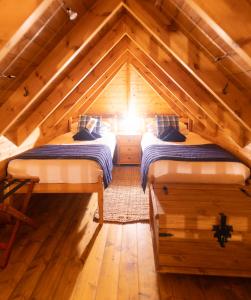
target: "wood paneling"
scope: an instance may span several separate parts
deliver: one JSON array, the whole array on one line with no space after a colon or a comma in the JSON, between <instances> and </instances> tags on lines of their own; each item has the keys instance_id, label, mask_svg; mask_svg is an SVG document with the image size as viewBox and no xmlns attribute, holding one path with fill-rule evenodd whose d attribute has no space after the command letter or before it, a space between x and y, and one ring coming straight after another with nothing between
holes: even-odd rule
<instances>
[{"instance_id":1,"label":"wood paneling","mask_svg":"<svg viewBox=\"0 0 251 300\"><path fill-rule=\"evenodd\" d=\"M103 26L117 11L120 7L118 0L112 0L108 2L100 1L96 2L92 10L88 10L81 20L73 28L57 45L41 63L37 69L27 78L23 86L17 89L3 105L0 109L0 117L5 116L0 125L0 132L5 132L24 113L26 108L36 101L50 86L64 72L69 68L74 59L79 59L81 52ZM29 93L26 96L24 92L24 86L28 89Z\"/></svg>"},{"instance_id":2,"label":"wood paneling","mask_svg":"<svg viewBox=\"0 0 251 300\"><path fill-rule=\"evenodd\" d=\"M32 134L26 139L24 143L23 143L19 146L17 146L5 137L1 135L0 138L0 179L6 172L6 166L9 159L9 158L14 156L31 148L33 148L40 135L40 131L37 127L36 131L35 129Z\"/></svg>"},{"instance_id":3,"label":"wood paneling","mask_svg":"<svg viewBox=\"0 0 251 300\"><path fill-rule=\"evenodd\" d=\"M246 45L250 45L248 37L250 33L250 20L247 19L250 14L251 7L247 0L239 1L238 5L233 1L222 1L218 3L211 2L205 3L199 0L189 1L169 0L160 2L159 9L168 16L167 17L172 18L177 28L184 32L194 43L199 46L206 55L218 66L220 70L242 90L248 96L250 92L251 84L251 77L248 71L251 67L251 62L250 57L245 51L242 42ZM229 20L233 20L237 25L238 31L232 24ZM239 38L234 39L237 35Z\"/></svg>"},{"instance_id":4,"label":"wood paneling","mask_svg":"<svg viewBox=\"0 0 251 300\"><path fill-rule=\"evenodd\" d=\"M97 114L111 113L118 114L122 112L126 112L127 106L126 80L126 65L124 65L114 78L113 78L111 82L103 91L100 96L96 99L95 104L92 105L87 111L87 113L92 114L94 113Z\"/></svg>"},{"instance_id":5,"label":"wood paneling","mask_svg":"<svg viewBox=\"0 0 251 300\"><path fill-rule=\"evenodd\" d=\"M19 0L10 1L6 0L1 0L0 3L1 7L0 14L0 26L1 30L0 35L0 48L2 48L5 44L19 28L30 15L39 5L42 1L43 0L29 0L25 2L25 5L22 5Z\"/></svg>"},{"instance_id":6,"label":"wood paneling","mask_svg":"<svg viewBox=\"0 0 251 300\"><path fill-rule=\"evenodd\" d=\"M70 0L64 1L64 7L62 1L54 0L44 0L19 28L0 51L0 67L1 73L15 75L16 79L0 78L0 105L2 105L9 97L21 84L51 51L67 32L79 21L92 1L96 0L85 0L81 1L75 0ZM67 6L71 7L74 11L78 12L78 18L74 21L70 21L65 10ZM26 3L21 5L16 4L16 9L11 11L12 19L16 19L12 16L18 15L19 11L25 9ZM26 2L31 2L30 0Z\"/></svg>"},{"instance_id":7,"label":"wood paneling","mask_svg":"<svg viewBox=\"0 0 251 300\"><path fill-rule=\"evenodd\" d=\"M129 111L131 106L135 113L141 116L143 114L151 114L158 113L171 114L173 111L168 105L142 77L137 73L132 65L127 66L125 65L116 76L109 85L102 93L98 98L95 103L86 113L93 114L108 114L112 113L120 115L124 113L125 115ZM127 82L129 79L129 87L130 91L129 96L127 90ZM129 68L129 73L127 72L127 68Z\"/></svg>"}]
</instances>

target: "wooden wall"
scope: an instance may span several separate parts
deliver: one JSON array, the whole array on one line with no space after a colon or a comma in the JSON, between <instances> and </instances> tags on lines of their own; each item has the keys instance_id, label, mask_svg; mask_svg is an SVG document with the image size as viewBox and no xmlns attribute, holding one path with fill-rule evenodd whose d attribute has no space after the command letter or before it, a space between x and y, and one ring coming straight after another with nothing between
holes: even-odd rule
<instances>
[{"instance_id":1,"label":"wooden wall","mask_svg":"<svg viewBox=\"0 0 251 300\"><path fill-rule=\"evenodd\" d=\"M14 144L5 137L1 135L0 136L0 178L5 175L6 168L7 162L9 158L14 156L31 148L34 147L35 144L40 134L40 130L37 128L38 129L34 130L32 134L26 139L24 143L19 146L19 147Z\"/></svg>"},{"instance_id":2,"label":"wooden wall","mask_svg":"<svg viewBox=\"0 0 251 300\"><path fill-rule=\"evenodd\" d=\"M166 102L153 89L137 72L131 64L125 64L111 82L98 97L94 104L87 110L87 114L118 114L127 113L131 108L137 114L141 115L144 114L151 114L158 113L169 114L173 113L171 109Z\"/></svg>"}]
</instances>

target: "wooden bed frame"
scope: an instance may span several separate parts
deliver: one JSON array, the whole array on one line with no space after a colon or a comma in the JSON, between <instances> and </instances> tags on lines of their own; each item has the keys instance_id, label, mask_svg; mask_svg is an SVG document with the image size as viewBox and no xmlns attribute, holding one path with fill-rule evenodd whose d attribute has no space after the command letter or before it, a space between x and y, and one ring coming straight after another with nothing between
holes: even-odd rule
<instances>
[{"instance_id":1,"label":"wooden bed frame","mask_svg":"<svg viewBox=\"0 0 251 300\"><path fill-rule=\"evenodd\" d=\"M95 191L98 195L98 199L99 219L99 223L102 224L103 222L103 196L104 194L103 177L101 176L98 177L98 182L94 183L36 183L36 184L33 189L33 193L87 193L95 193ZM24 187L17 191L17 193L26 193L27 186L26 188L24 185ZM20 177L17 178L21 179Z\"/></svg>"},{"instance_id":2,"label":"wooden bed frame","mask_svg":"<svg viewBox=\"0 0 251 300\"><path fill-rule=\"evenodd\" d=\"M103 212L104 192L103 177L102 175L98 177L98 181L94 183L38 183L34 186L33 193L97 193L98 195L99 222L101 224L103 224ZM69 131L73 130L74 126L77 127L76 123L78 119L78 117L74 118L70 118L69 121ZM21 188L23 189L18 190L18 193L22 193L26 192L26 187Z\"/></svg>"}]
</instances>

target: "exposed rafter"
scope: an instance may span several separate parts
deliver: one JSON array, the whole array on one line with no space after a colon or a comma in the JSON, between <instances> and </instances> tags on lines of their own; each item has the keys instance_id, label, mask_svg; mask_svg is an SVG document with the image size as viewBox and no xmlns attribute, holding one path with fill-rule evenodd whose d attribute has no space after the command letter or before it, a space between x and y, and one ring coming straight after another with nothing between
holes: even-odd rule
<instances>
[{"instance_id":1,"label":"exposed rafter","mask_svg":"<svg viewBox=\"0 0 251 300\"><path fill-rule=\"evenodd\" d=\"M102 0L98 0L92 8L81 19L53 50L39 66L27 79L10 97L3 105L0 109L0 118L2 121L0 125L0 133L5 133L10 127L21 115L26 109L40 97L41 97L54 81L59 79L59 78L76 59L80 57L82 51L91 40L100 30L118 11L121 7L121 2L118 0L110 0L107 2ZM29 92L27 96L24 92L24 86Z\"/></svg>"},{"instance_id":2,"label":"exposed rafter","mask_svg":"<svg viewBox=\"0 0 251 300\"><path fill-rule=\"evenodd\" d=\"M56 86L49 96L44 99L44 100L24 122L18 126L17 134L17 142L18 144L22 143L27 136L31 133L33 129L41 124L54 110L63 100L71 95L74 97L74 93L79 92L76 90L82 82L89 73L124 36L124 25L120 22L119 22L103 37L67 76ZM9 138L12 138L9 134Z\"/></svg>"},{"instance_id":3,"label":"exposed rafter","mask_svg":"<svg viewBox=\"0 0 251 300\"><path fill-rule=\"evenodd\" d=\"M251 125L251 119L248 110L251 109L251 103L229 80L224 74L219 71L216 64L209 60L206 55L187 38L181 31L169 32L166 29L166 24L162 22L159 16L161 13L156 14L156 8L151 3L151 1L139 0L126 0L126 6L133 15L156 39L177 61L183 65L185 69L203 85L219 102L223 106L231 112L234 118L238 118L250 131ZM226 91L225 88L227 82L228 89Z\"/></svg>"},{"instance_id":4,"label":"exposed rafter","mask_svg":"<svg viewBox=\"0 0 251 300\"><path fill-rule=\"evenodd\" d=\"M67 105L62 104L55 112L51 117L47 119L41 127L41 131L42 135L38 141L38 145L47 142L61 133L65 133L68 129L68 121L70 117L78 115L90 107L95 101L99 95L103 90L111 81L125 63L127 62L128 56L127 52L126 52L116 60L110 61L110 67L104 72L100 78L96 78L96 80L90 90L82 94L78 99L71 107L67 107ZM95 76L95 71L93 71L93 76ZM49 127L52 130L47 131ZM99 67L97 65L97 70ZM61 114L61 117L58 116Z\"/></svg>"}]
</instances>

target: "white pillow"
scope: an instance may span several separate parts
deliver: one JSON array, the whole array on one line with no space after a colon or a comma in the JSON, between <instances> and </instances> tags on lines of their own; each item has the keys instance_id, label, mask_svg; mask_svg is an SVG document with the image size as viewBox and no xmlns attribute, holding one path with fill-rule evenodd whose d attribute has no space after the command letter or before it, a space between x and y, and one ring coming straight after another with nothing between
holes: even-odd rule
<instances>
[{"instance_id":1,"label":"white pillow","mask_svg":"<svg viewBox=\"0 0 251 300\"><path fill-rule=\"evenodd\" d=\"M157 119L153 118L148 117L150 118L145 118L144 120L145 130L146 132L150 132L154 134L155 135L157 135L157 125L156 120Z\"/></svg>"},{"instance_id":2,"label":"white pillow","mask_svg":"<svg viewBox=\"0 0 251 300\"><path fill-rule=\"evenodd\" d=\"M184 135L188 135L189 133L189 129L188 131L187 125L180 121L179 122L179 131Z\"/></svg>"},{"instance_id":3,"label":"white pillow","mask_svg":"<svg viewBox=\"0 0 251 300\"><path fill-rule=\"evenodd\" d=\"M93 118L90 118L90 119L86 125L86 127L90 132L91 133L95 127L97 122L97 119Z\"/></svg>"},{"instance_id":4,"label":"white pillow","mask_svg":"<svg viewBox=\"0 0 251 300\"><path fill-rule=\"evenodd\" d=\"M101 135L103 134L107 134L105 133L111 132L112 128L112 126L109 122L105 121L102 121L101 124L100 133Z\"/></svg>"}]
</instances>

